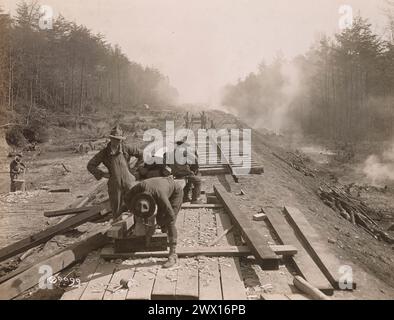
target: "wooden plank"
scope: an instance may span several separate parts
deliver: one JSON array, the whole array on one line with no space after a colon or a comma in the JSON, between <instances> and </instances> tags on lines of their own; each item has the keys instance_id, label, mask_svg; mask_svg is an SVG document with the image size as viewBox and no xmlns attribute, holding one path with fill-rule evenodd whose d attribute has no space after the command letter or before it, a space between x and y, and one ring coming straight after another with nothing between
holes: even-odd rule
<instances>
[{"instance_id":1,"label":"wooden plank","mask_svg":"<svg viewBox=\"0 0 394 320\"><path fill-rule=\"evenodd\" d=\"M99 256L96 254L92 257L88 256L78 269L79 274L78 278L80 281L80 285L73 288L67 288L64 294L62 295L61 300L79 300L83 293L92 276L96 270L100 260Z\"/></svg>"},{"instance_id":2,"label":"wooden plank","mask_svg":"<svg viewBox=\"0 0 394 320\"><path fill-rule=\"evenodd\" d=\"M222 294L224 300L246 300L246 291L245 287L243 283L241 271L240 269L239 258L231 258L219 257L219 264L221 279ZM217 227L217 234L221 233L226 229L227 229L231 226L231 222L227 214L220 213L216 215ZM232 233L226 235L218 244L234 245L235 241Z\"/></svg>"},{"instance_id":3,"label":"wooden plank","mask_svg":"<svg viewBox=\"0 0 394 320\"><path fill-rule=\"evenodd\" d=\"M182 209L198 209L202 208L213 209L219 209L224 207L220 204L191 204L185 203L183 204L182 205Z\"/></svg>"},{"instance_id":4,"label":"wooden plank","mask_svg":"<svg viewBox=\"0 0 394 320\"><path fill-rule=\"evenodd\" d=\"M151 298L153 300L174 300L175 298L177 278L178 268L170 269L166 269L160 268L157 273L155 281L153 286Z\"/></svg>"},{"instance_id":5,"label":"wooden plank","mask_svg":"<svg viewBox=\"0 0 394 320\"><path fill-rule=\"evenodd\" d=\"M228 192L221 186L214 185L214 190L218 198L222 201L223 205L235 223L241 230L243 236L253 252L258 262L264 270L279 270L279 258L272 250L266 242L266 241L255 228L255 227L249 217L243 212L239 208Z\"/></svg>"},{"instance_id":6,"label":"wooden plank","mask_svg":"<svg viewBox=\"0 0 394 320\"><path fill-rule=\"evenodd\" d=\"M134 215L132 215L122 220L117 222L111 225L113 226L108 230L107 235L109 237L117 239L122 239L126 237L129 232L130 228L134 225Z\"/></svg>"},{"instance_id":7,"label":"wooden plank","mask_svg":"<svg viewBox=\"0 0 394 320\"><path fill-rule=\"evenodd\" d=\"M179 266L176 284L175 295L177 300L199 300L199 277L198 260L192 259L181 259L179 262Z\"/></svg>"},{"instance_id":8,"label":"wooden plank","mask_svg":"<svg viewBox=\"0 0 394 320\"><path fill-rule=\"evenodd\" d=\"M293 227L303 241L311 256L320 269L334 287L335 289L339 289L340 277L339 272L341 264L337 258L333 254L329 253L328 249L324 242L314 228L310 224L302 213L298 209L290 207L285 207L284 211ZM352 282L352 289L356 289L356 282Z\"/></svg>"},{"instance_id":9,"label":"wooden plank","mask_svg":"<svg viewBox=\"0 0 394 320\"><path fill-rule=\"evenodd\" d=\"M290 300L298 301L307 300L313 300L306 295L304 294L286 294L286 295L289 299Z\"/></svg>"},{"instance_id":10,"label":"wooden plank","mask_svg":"<svg viewBox=\"0 0 394 320\"><path fill-rule=\"evenodd\" d=\"M93 219L101 216L100 207L95 207L90 210L72 217L58 224L48 228L29 237L21 240L6 247L0 249L0 262L18 254L47 241L52 238L52 237L72 228L74 228L80 225Z\"/></svg>"},{"instance_id":11,"label":"wooden plank","mask_svg":"<svg viewBox=\"0 0 394 320\"><path fill-rule=\"evenodd\" d=\"M282 243L285 244L294 245L298 249L298 253L290 259L291 259L300 275L301 275L310 283L327 294L333 294L333 288L300 242L296 236L293 229L290 227L285 218L279 210L268 208L263 211L265 211L270 225L271 225Z\"/></svg>"},{"instance_id":12,"label":"wooden plank","mask_svg":"<svg viewBox=\"0 0 394 320\"><path fill-rule=\"evenodd\" d=\"M0 300L7 300L15 297L34 286L38 284L40 279L44 275L40 272L41 266L50 266L54 274L81 260L92 251L97 249L104 245L108 242L108 238L103 233L97 233L87 239L77 243L67 248L62 250L50 257L42 260L38 263L31 265L29 268L18 274L14 277L4 282L0 285Z\"/></svg>"},{"instance_id":13,"label":"wooden plank","mask_svg":"<svg viewBox=\"0 0 394 320\"><path fill-rule=\"evenodd\" d=\"M158 268L156 266L152 267L148 266L140 266L135 268L136 270L133 279L133 285L128 291L126 298L128 300L150 300L153 287Z\"/></svg>"},{"instance_id":14,"label":"wooden plank","mask_svg":"<svg viewBox=\"0 0 394 320\"><path fill-rule=\"evenodd\" d=\"M44 216L47 217L57 217L61 216L68 215L76 214L88 211L92 209L94 207L82 207L80 208L75 208L62 210L52 211L48 211L44 212Z\"/></svg>"},{"instance_id":15,"label":"wooden plank","mask_svg":"<svg viewBox=\"0 0 394 320\"><path fill-rule=\"evenodd\" d=\"M298 251L297 248L291 245L270 245L270 249L271 248L275 254L285 256L292 256L296 255Z\"/></svg>"},{"instance_id":16,"label":"wooden plank","mask_svg":"<svg viewBox=\"0 0 394 320\"><path fill-rule=\"evenodd\" d=\"M95 272L92 276L82 295L80 300L102 300L108 285L111 280L113 274L116 266L110 262L105 262L99 264Z\"/></svg>"},{"instance_id":17,"label":"wooden plank","mask_svg":"<svg viewBox=\"0 0 394 320\"><path fill-rule=\"evenodd\" d=\"M198 300L199 295L198 286L198 261L192 258L186 259L179 259L177 269L178 269L176 285L175 291L175 295L177 300ZM187 238L190 240L198 240L199 233L192 231L198 231L200 222L199 219L199 211L195 212L181 210L184 212L184 216L183 221L177 218L177 228L182 230L181 240ZM197 217L197 223L191 223L191 218L196 219ZM185 229L189 232L186 234Z\"/></svg>"},{"instance_id":18,"label":"wooden plank","mask_svg":"<svg viewBox=\"0 0 394 320\"><path fill-rule=\"evenodd\" d=\"M302 292L310 296L314 299L319 300L332 300L328 297L318 289L312 285L303 278L299 276L295 276L297 277L294 277L293 282L296 288L300 290Z\"/></svg>"},{"instance_id":19,"label":"wooden plank","mask_svg":"<svg viewBox=\"0 0 394 320\"><path fill-rule=\"evenodd\" d=\"M217 257L208 257L198 256L200 268L199 266L199 300L221 300L223 299L221 287L220 273L218 259ZM205 232L213 233L213 236L217 236L216 224L215 217L216 215L211 212L208 212L204 214L200 214L200 218L199 243L204 244L210 240L206 238ZM213 230L208 228L216 228Z\"/></svg>"},{"instance_id":20,"label":"wooden plank","mask_svg":"<svg viewBox=\"0 0 394 320\"><path fill-rule=\"evenodd\" d=\"M124 265L120 265L122 266L117 267L106 290L104 295L103 300L125 300L128 293L128 288L122 288L120 285L121 280L132 280L135 272L135 269L136 268Z\"/></svg>"}]
</instances>

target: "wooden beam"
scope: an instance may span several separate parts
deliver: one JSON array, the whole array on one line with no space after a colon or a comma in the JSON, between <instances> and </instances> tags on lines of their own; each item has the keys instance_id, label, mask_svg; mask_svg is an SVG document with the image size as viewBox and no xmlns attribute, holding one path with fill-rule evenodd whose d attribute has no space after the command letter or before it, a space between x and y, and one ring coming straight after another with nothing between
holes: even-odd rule
<instances>
[{"instance_id":1,"label":"wooden beam","mask_svg":"<svg viewBox=\"0 0 394 320\"><path fill-rule=\"evenodd\" d=\"M224 207L220 204L193 204L183 203L181 209L198 209L202 208L211 209L219 209Z\"/></svg>"},{"instance_id":2,"label":"wooden beam","mask_svg":"<svg viewBox=\"0 0 394 320\"><path fill-rule=\"evenodd\" d=\"M332 295L334 290L332 286L307 252L298 239L293 229L289 225L279 209L263 208L267 216L269 224L271 225L282 244L295 246L298 250L297 254L291 258L291 259L299 274L305 278L310 283L322 291L327 294Z\"/></svg>"},{"instance_id":3,"label":"wooden beam","mask_svg":"<svg viewBox=\"0 0 394 320\"><path fill-rule=\"evenodd\" d=\"M333 254L329 253L327 246L316 231L310 224L302 213L298 209L285 206L284 211L293 227L304 243L311 256L320 269L330 282L336 289L340 289L340 276L339 272L341 264L337 258ZM356 282L352 282L348 290L354 290L356 287Z\"/></svg>"},{"instance_id":4,"label":"wooden beam","mask_svg":"<svg viewBox=\"0 0 394 320\"><path fill-rule=\"evenodd\" d=\"M332 300L328 297L318 289L313 286L300 276L295 276L293 282L296 288L300 290L301 292L306 294L316 300Z\"/></svg>"},{"instance_id":5,"label":"wooden beam","mask_svg":"<svg viewBox=\"0 0 394 320\"><path fill-rule=\"evenodd\" d=\"M257 231L253 225L252 221L248 217L245 213L240 210L235 201L231 198L229 193L221 186L214 185L214 190L217 196L222 202L228 213L233 219L235 223L241 230L243 236L248 244L252 250L258 262L264 270L279 270L279 258L272 250L266 242Z\"/></svg>"},{"instance_id":6,"label":"wooden beam","mask_svg":"<svg viewBox=\"0 0 394 320\"><path fill-rule=\"evenodd\" d=\"M202 176L208 176L225 174L229 174L230 172L231 171L227 168L223 166L219 166L217 167L209 168L201 167L199 170ZM247 173L252 174L260 174L264 173L264 168L261 166L257 167L251 167L249 172Z\"/></svg>"},{"instance_id":7,"label":"wooden beam","mask_svg":"<svg viewBox=\"0 0 394 320\"><path fill-rule=\"evenodd\" d=\"M134 215L131 215L125 219L112 224L112 227L108 230L107 235L109 237L117 239L122 239L126 237L134 223Z\"/></svg>"},{"instance_id":8,"label":"wooden beam","mask_svg":"<svg viewBox=\"0 0 394 320\"><path fill-rule=\"evenodd\" d=\"M79 208L75 208L62 210L52 211L48 211L44 212L44 216L47 217L56 217L68 215L76 214L88 211L92 209L94 207L83 207Z\"/></svg>"},{"instance_id":9,"label":"wooden beam","mask_svg":"<svg viewBox=\"0 0 394 320\"><path fill-rule=\"evenodd\" d=\"M68 193L72 191L68 188L59 188L57 189L52 189L48 191L51 193Z\"/></svg>"},{"instance_id":10,"label":"wooden beam","mask_svg":"<svg viewBox=\"0 0 394 320\"><path fill-rule=\"evenodd\" d=\"M218 257L223 300L247 300L246 291L242 275L239 258L233 257ZM216 217L217 234L221 234L224 230L229 228L232 224L230 219L228 215L222 213L218 213ZM235 243L234 235L230 233L225 236L220 242L221 245L228 245L232 246L236 244Z\"/></svg>"},{"instance_id":11,"label":"wooden beam","mask_svg":"<svg viewBox=\"0 0 394 320\"><path fill-rule=\"evenodd\" d=\"M94 207L88 211L71 217L63 222L48 228L29 237L21 240L17 242L5 247L0 249L0 262L25 251L29 249L47 241L52 238L52 237L70 229L78 226L99 217L109 212L100 209L100 207Z\"/></svg>"},{"instance_id":12,"label":"wooden beam","mask_svg":"<svg viewBox=\"0 0 394 320\"><path fill-rule=\"evenodd\" d=\"M108 242L108 238L101 232L99 232L86 239L58 252L52 256L41 261L33 265L29 268L21 273L1 284L0 285L0 300L7 300L12 299L29 289L38 284L43 275L40 271L41 266L51 266L53 273L53 275L73 264L81 260L85 257L92 251L104 246Z\"/></svg>"}]
</instances>

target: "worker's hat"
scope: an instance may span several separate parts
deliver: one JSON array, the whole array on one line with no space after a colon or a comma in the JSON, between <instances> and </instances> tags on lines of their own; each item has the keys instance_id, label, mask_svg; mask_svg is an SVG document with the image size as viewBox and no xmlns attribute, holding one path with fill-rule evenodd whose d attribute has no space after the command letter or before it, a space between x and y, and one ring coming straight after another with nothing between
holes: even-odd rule
<instances>
[{"instance_id":1,"label":"worker's hat","mask_svg":"<svg viewBox=\"0 0 394 320\"><path fill-rule=\"evenodd\" d=\"M148 218L154 215L156 211L156 203L154 199L150 194L146 193L138 193L133 197L128 205L129 210L135 215L142 218Z\"/></svg>"},{"instance_id":2,"label":"worker's hat","mask_svg":"<svg viewBox=\"0 0 394 320\"><path fill-rule=\"evenodd\" d=\"M125 140L126 138L124 137L123 130L117 124L111 131L109 137L114 139Z\"/></svg>"}]
</instances>

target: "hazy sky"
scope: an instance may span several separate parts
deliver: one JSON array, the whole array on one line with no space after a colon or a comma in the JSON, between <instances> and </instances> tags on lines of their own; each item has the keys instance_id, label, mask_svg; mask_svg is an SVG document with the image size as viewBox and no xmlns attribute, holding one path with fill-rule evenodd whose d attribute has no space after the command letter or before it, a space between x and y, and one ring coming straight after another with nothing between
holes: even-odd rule
<instances>
[{"instance_id":1,"label":"hazy sky","mask_svg":"<svg viewBox=\"0 0 394 320\"><path fill-rule=\"evenodd\" d=\"M56 14L61 13L68 19L87 26L95 32L102 32L110 42L119 44L130 59L145 65L157 67L170 78L171 83L177 88L183 101L195 102L218 103L221 89L227 82L233 82L255 70L263 59L268 62L280 51L288 58L306 51L318 34L322 32L330 34L338 30L339 7L344 4L351 5L355 15L360 11L362 16L370 18L379 32L384 29L384 18L380 10L384 7L384 0L221 0L39 0L40 3L51 6ZM6 10L14 12L17 0L0 0Z\"/></svg>"}]
</instances>

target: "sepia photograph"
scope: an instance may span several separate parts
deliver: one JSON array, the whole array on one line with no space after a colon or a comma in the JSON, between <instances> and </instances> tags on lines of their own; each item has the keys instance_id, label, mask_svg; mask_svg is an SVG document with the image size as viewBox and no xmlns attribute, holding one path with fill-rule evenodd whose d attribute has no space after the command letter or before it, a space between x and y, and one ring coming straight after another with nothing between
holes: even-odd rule
<instances>
[{"instance_id":1,"label":"sepia photograph","mask_svg":"<svg viewBox=\"0 0 394 320\"><path fill-rule=\"evenodd\" d=\"M182 318L199 315L219 315L246 318L270 301L341 300L394 300L394 0L0 0L0 300L125 300L142 303L134 315Z\"/></svg>"}]
</instances>

